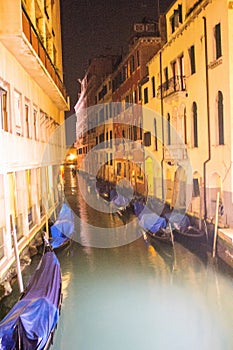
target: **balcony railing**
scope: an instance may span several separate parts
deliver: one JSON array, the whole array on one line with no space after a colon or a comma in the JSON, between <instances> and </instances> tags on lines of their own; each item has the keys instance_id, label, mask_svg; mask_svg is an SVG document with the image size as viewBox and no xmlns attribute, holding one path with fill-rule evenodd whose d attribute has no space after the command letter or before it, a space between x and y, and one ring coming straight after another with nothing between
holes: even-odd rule
<instances>
[{"instance_id":1,"label":"balcony railing","mask_svg":"<svg viewBox=\"0 0 233 350\"><path fill-rule=\"evenodd\" d=\"M176 75L168 80L164 83L158 87L157 92L157 97L161 99L169 96L172 94L183 91L187 91L186 90L185 76Z\"/></svg>"},{"instance_id":2,"label":"balcony railing","mask_svg":"<svg viewBox=\"0 0 233 350\"><path fill-rule=\"evenodd\" d=\"M56 85L62 94L65 100L67 100L67 93L63 83L58 73L56 68L52 62L39 36L36 30L26 12L24 8L22 8L22 26L23 32L30 43L43 64Z\"/></svg>"}]
</instances>

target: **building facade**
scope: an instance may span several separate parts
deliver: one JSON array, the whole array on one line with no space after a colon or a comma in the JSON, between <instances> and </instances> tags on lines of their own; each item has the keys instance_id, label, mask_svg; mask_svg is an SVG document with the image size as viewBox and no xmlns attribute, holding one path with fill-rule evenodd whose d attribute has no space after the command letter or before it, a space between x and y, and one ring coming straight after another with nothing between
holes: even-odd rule
<instances>
[{"instance_id":1,"label":"building facade","mask_svg":"<svg viewBox=\"0 0 233 350\"><path fill-rule=\"evenodd\" d=\"M232 34L232 26L233 6L231 1L209 0L198 1L185 0L174 2L166 14L167 41L156 55L148 62L148 80L143 86L143 105L144 109L143 124L144 129L151 134L151 141L147 148L151 155L146 158L146 174L152 187L152 193L166 201L173 207L184 208L193 216L200 219L204 218L211 222L215 222L217 192L220 193L220 205L219 225L232 227L233 223L232 206L232 123L232 86L233 78L231 71L233 53L231 40Z\"/></svg>"},{"instance_id":2,"label":"building facade","mask_svg":"<svg viewBox=\"0 0 233 350\"><path fill-rule=\"evenodd\" d=\"M81 83L82 87L80 96L75 109L77 117L77 125L88 125L83 116L84 111L80 112L83 108L87 108L87 113L91 114L92 126L90 122L84 137L80 139L77 137L77 143L81 146L77 148L78 155L80 152L80 159L85 159L95 167L89 173L111 183L116 183L123 178L131 182L136 190L144 191L145 183L145 179L143 174L142 125L141 94L141 84L147 77L148 70L146 64L161 47L161 37L159 32L158 23L145 18L141 23L137 23L133 26L127 53L121 57L115 63L110 74L106 77L102 75L102 80L100 79L96 89L85 84L88 74L87 73ZM85 145L85 140L88 142L85 149L89 156L81 156L82 150ZM92 104L95 100L95 107L87 101L87 95L92 95ZM93 160L89 151L95 148L97 152L93 153ZM79 135L82 128L77 127L77 135ZM92 62L88 69L88 73L92 68ZM85 98L86 103L83 102Z\"/></svg>"},{"instance_id":3,"label":"building facade","mask_svg":"<svg viewBox=\"0 0 233 350\"><path fill-rule=\"evenodd\" d=\"M77 120L76 123L76 139L75 146L77 149L77 162L78 168L90 174L94 171L92 168L93 162L88 159L85 159L88 153L96 144L96 127L98 123L97 111L94 109L97 103L96 92L103 81L113 70L114 65L118 57L111 55L104 56L101 55L91 59L84 77L80 82L81 86L81 91L78 97L78 100L75 106L75 111Z\"/></svg>"},{"instance_id":4,"label":"building facade","mask_svg":"<svg viewBox=\"0 0 233 350\"><path fill-rule=\"evenodd\" d=\"M14 252L11 231L16 231L19 252L23 251L39 230L45 225L48 218L55 210L62 194L63 178L63 170L62 165L66 152L64 117L64 111L69 109L69 100L63 82L61 34L60 19L60 0L47 1L37 0L24 0L7 0L0 3L0 156L0 277L1 279L14 261Z\"/></svg>"}]
</instances>

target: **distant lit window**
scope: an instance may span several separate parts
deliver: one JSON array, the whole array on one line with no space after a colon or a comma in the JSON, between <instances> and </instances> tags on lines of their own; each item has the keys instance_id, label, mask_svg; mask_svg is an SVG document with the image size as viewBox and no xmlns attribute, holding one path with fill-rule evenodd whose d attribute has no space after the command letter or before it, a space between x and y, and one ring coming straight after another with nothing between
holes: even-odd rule
<instances>
[{"instance_id":1,"label":"distant lit window","mask_svg":"<svg viewBox=\"0 0 233 350\"><path fill-rule=\"evenodd\" d=\"M194 74L196 72L195 61L195 48L193 44L189 49L189 53L190 65L191 74Z\"/></svg>"},{"instance_id":2,"label":"distant lit window","mask_svg":"<svg viewBox=\"0 0 233 350\"><path fill-rule=\"evenodd\" d=\"M224 143L224 121L223 104L223 95L221 91L218 91L218 141L219 145L223 145Z\"/></svg>"},{"instance_id":3,"label":"distant lit window","mask_svg":"<svg viewBox=\"0 0 233 350\"><path fill-rule=\"evenodd\" d=\"M221 37L221 26L219 22L215 27L215 32L214 30L215 38L215 45L216 55L216 59L217 59L222 56L222 52Z\"/></svg>"}]
</instances>

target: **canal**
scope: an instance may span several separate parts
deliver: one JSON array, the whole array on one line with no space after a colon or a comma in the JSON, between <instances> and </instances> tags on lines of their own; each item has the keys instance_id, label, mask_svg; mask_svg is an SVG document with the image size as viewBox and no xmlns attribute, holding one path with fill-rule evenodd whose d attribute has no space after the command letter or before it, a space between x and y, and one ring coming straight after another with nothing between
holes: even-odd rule
<instances>
[{"instance_id":1,"label":"canal","mask_svg":"<svg viewBox=\"0 0 233 350\"><path fill-rule=\"evenodd\" d=\"M91 186L85 186L85 179L73 175L68 167L65 174L65 198L76 214L76 232L75 239L69 248L58 253L62 271L63 287L63 301L61 314L51 350L143 350L149 348L154 349L205 350L233 350L233 275L224 264L213 260L206 250L195 251L175 242L174 252L170 247L152 245L141 234L134 219L125 222L115 213L109 215L109 208L105 201L98 200L96 193Z\"/></svg>"}]
</instances>

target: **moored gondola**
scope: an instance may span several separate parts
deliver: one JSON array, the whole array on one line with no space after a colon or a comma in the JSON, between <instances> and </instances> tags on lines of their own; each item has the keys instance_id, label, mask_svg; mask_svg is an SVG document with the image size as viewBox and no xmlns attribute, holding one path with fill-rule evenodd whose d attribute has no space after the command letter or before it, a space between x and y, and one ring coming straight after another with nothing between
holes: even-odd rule
<instances>
[{"instance_id":1,"label":"moored gondola","mask_svg":"<svg viewBox=\"0 0 233 350\"><path fill-rule=\"evenodd\" d=\"M160 241L160 242L168 244L172 246L174 245L174 241L173 232L171 225L167 222L165 218L161 217L155 213L142 202L144 201L137 201L137 199L134 203L134 212L136 216L137 216L139 221L139 225L152 239Z\"/></svg>"},{"instance_id":2,"label":"moored gondola","mask_svg":"<svg viewBox=\"0 0 233 350\"><path fill-rule=\"evenodd\" d=\"M203 229L199 229L192 225L190 220L187 214L184 214L175 212L171 212L171 213L165 216L168 221L171 225L174 231L174 235L175 239L181 242L191 242L202 243L206 243L208 238L207 233L207 231L205 227Z\"/></svg>"},{"instance_id":3,"label":"moored gondola","mask_svg":"<svg viewBox=\"0 0 233 350\"><path fill-rule=\"evenodd\" d=\"M58 322L62 298L62 286L60 266L59 262L48 241L45 245L44 253L37 268L31 278L28 285L22 294L19 300L0 323L0 349L9 349L20 350L24 349L31 350L43 350L48 349L52 341L54 332Z\"/></svg>"},{"instance_id":4,"label":"moored gondola","mask_svg":"<svg viewBox=\"0 0 233 350\"><path fill-rule=\"evenodd\" d=\"M74 231L74 215L72 209L65 203L63 203L57 219L53 225L51 225L50 230L51 237L50 239L50 243L53 249L55 250L59 250L63 249L69 245L71 241L72 235Z\"/></svg>"}]
</instances>

